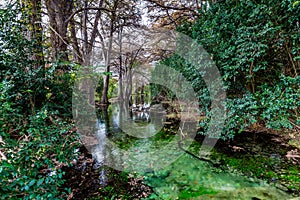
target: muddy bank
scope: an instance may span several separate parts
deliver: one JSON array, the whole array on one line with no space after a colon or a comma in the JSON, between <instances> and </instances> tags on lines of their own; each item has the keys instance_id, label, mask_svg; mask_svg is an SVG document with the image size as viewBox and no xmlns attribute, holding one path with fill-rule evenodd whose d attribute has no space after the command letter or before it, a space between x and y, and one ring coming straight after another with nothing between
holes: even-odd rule
<instances>
[{"instance_id":1,"label":"muddy bank","mask_svg":"<svg viewBox=\"0 0 300 200\"><path fill-rule=\"evenodd\" d=\"M66 173L63 177L66 181L63 187L71 188L71 193L68 199L77 199L79 200L86 199L139 199L144 198L149 196L152 192L151 188L143 183L143 178L139 177L135 177L132 175L124 172L118 171L108 167L99 165L99 163L96 163L92 156L85 148L86 147L81 147L79 153L78 159L75 164L71 167L66 167L63 169Z\"/></svg>"}]
</instances>

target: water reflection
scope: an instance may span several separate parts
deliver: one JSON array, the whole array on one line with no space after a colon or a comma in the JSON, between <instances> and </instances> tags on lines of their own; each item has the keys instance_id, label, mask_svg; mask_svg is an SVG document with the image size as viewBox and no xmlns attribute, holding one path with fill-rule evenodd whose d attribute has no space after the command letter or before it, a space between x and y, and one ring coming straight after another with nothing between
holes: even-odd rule
<instances>
[{"instance_id":1,"label":"water reflection","mask_svg":"<svg viewBox=\"0 0 300 200\"><path fill-rule=\"evenodd\" d=\"M114 127L118 127L120 129L125 133L131 136L138 138L148 138L153 136L161 130L166 119L166 114L163 108L159 105L154 106L150 109L136 109L134 108L130 109L122 103L117 103L119 104L112 105L112 114L111 119ZM139 107L142 108L144 107Z\"/></svg>"},{"instance_id":2,"label":"water reflection","mask_svg":"<svg viewBox=\"0 0 300 200\"><path fill-rule=\"evenodd\" d=\"M93 146L91 151L96 161L95 168L99 168L103 165L107 165L119 170L135 170L135 168L145 170L153 167L153 163L147 154L154 148L158 147L157 146L154 136L162 129L167 115L160 105L153 106L153 108L149 109L134 110L127 107L122 103L118 103L110 106L109 110L102 110L99 114L96 123L96 137L98 141L98 144ZM140 166L136 166L136 162L142 165Z\"/></svg>"}]
</instances>

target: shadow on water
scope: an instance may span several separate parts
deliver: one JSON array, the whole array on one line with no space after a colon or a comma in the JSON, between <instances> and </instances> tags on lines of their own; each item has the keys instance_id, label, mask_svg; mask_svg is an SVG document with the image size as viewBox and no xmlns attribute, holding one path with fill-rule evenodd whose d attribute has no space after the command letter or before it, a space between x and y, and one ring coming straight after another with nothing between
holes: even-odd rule
<instances>
[{"instance_id":1,"label":"shadow on water","mask_svg":"<svg viewBox=\"0 0 300 200\"><path fill-rule=\"evenodd\" d=\"M168 130L164 128L166 124L170 124L163 109L158 106L134 109L130 109L121 104L115 104L110 106L108 110L99 111L98 115L96 136L98 143L91 148L92 157L95 159L94 168L99 170L99 182L102 187L106 187L109 178L104 167L106 165L115 169L135 174L144 177L144 182L152 188L154 193L147 198L152 199L273 199L287 199L291 198L288 194L269 185L264 181L253 179L216 167L211 163L196 158L201 157L197 151L202 145L195 141L189 148L189 152L193 152L194 156L183 151L178 145L174 145L181 139L176 130Z\"/></svg>"}]
</instances>

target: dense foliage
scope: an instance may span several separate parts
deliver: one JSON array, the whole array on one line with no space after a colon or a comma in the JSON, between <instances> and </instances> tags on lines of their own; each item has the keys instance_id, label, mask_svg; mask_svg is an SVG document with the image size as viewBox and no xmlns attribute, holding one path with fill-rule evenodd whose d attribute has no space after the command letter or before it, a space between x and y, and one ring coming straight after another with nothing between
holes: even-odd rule
<instances>
[{"instance_id":1,"label":"dense foliage","mask_svg":"<svg viewBox=\"0 0 300 200\"><path fill-rule=\"evenodd\" d=\"M289 128L295 128L300 122L299 118L300 110L300 50L300 5L298 1L283 0L269 1L231 1L227 0L213 4L209 10L202 12L201 17L194 23L187 23L178 30L193 38L206 49L213 59L222 75L227 92L227 118L224 137L233 137L236 132L241 132L247 127L260 123L272 129ZM209 109L209 94L200 73L189 63L175 54L162 63L181 72L192 84L200 101L200 109L206 111L206 115L210 116Z\"/></svg>"},{"instance_id":2,"label":"dense foliage","mask_svg":"<svg viewBox=\"0 0 300 200\"><path fill-rule=\"evenodd\" d=\"M73 124L60 118L70 116L72 84L71 72L60 75L56 69L58 64L50 64L45 65L44 61L38 60L34 58L38 44L35 38L29 39L26 34L29 30L28 22L25 20L27 13L16 3L0 9L0 93L0 148L1 156L0 175L1 179L0 188L0 196L4 199L43 199L64 198L63 194L68 194L68 190L60 187L64 184L62 166L69 165L74 156L74 149L78 147L75 134L70 131Z\"/></svg>"}]
</instances>

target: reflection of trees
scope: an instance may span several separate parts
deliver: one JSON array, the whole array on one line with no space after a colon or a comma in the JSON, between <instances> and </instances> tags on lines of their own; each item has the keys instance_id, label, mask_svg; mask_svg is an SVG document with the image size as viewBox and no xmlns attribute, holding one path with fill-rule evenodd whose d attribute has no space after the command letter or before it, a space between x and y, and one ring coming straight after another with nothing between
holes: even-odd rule
<instances>
[{"instance_id":1,"label":"reflection of trees","mask_svg":"<svg viewBox=\"0 0 300 200\"><path fill-rule=\"evenodd\" d=\"M166 133L160 130L163 128L166 115L165 109L160 105L154 105L148 110L139 111L133 110L126 105L124 101L121 101L111 105L111 106L108 110L106 109L101 110L100 118L98 121L98 126L97 137L99 144L93 150L93 154L98 162L102 162L100 166L104 164L119 170L136 170L141 171L150 170L161 167L161 154L160 153L167 155L171 160L176 158L181 152L178 148L177 144L179 137L173 133ZM168 163L170 159L165 159L162 163L163 166ZM186 131L188 127L187 123L182 128Z\"/></svg>"},{"instance_id":2,"label":"reflection of trees","mask_svg":"<svg viewBox=\"0 0 300 200\"><path fill-rule=\"evenodd\" d=\"M97 125L97 130L96 135L99 142L99 144L93 148L92 153L95 159L99 166L105 165L114 167L120 170L119 167L122 166L124 156L122 152L117 148L115 146L109 138L109 133L111 133L112 125L110 118L110 115L107 108L102 108L100 112L100 113ZM115 136L112 132L111 137Z\"/></svg>"}]
</instances>

